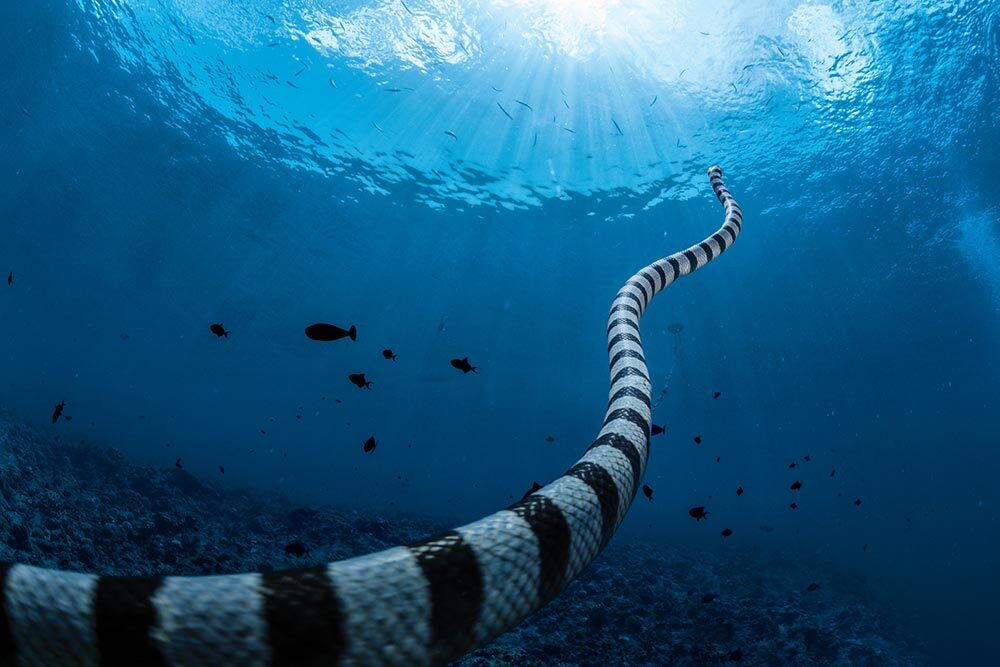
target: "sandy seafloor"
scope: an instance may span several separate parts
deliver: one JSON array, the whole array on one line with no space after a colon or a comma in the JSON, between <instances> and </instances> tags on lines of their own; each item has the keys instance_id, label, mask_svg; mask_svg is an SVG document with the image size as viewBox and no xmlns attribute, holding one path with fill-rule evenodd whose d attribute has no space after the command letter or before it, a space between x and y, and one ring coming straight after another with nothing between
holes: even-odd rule
<instances>
[{"instance_id":1,"label":"sandy seafloor","mask_svg":"<svg viewBox=\"0 0 1000 667\"><path fill-rule=\"evenodd\" d=\"M614 540L596 562L556 600L514 630L458 661L457 665L711 665L737 662L748 665L925 665L917 643L856 575L836 570L832 565L759 550L719 554ZM448 526L321 507L302 507L283 499L224 489L216 480L202 480L183 469L132 465L118 452L87 443L58 443L9 422L0 422L0 560L104 574L147 574L200 575L310 566L416 540ZM284 553L283 546L298 539L310 550L301 559ZM807 591L819 571L823 577L817 590ZM706 594L717 595L710 603L702 602Z\"/></svg>"}]
</instances>

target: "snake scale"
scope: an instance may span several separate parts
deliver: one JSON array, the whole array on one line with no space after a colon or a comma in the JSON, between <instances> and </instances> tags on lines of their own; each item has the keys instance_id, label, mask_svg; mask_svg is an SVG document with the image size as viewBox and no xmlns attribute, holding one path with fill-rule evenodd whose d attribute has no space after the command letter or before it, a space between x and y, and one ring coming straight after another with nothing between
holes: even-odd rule
<instances>
[{"instance_id":1,"label":"snake scale","mask_svg":"<svg viewBox=\"0 0 1000 667\"><path fill-rule=\"evenodd\" d=\"M413 544L352 559L288 571L195 577L115 577L51 570L20 564L0 564L0 664L28 665L133 666L431 665L447 662L503 633L554 598L588 566L617 530L639 487L647 463L651 417L651 387L639 337L639 320L652 297L674 281L714 260L734 242L743 224L741 210L724 185L719 166L707 170L712 186L726 213L723 226L703 242L644 267L620 289L612 304L607 330L611 382L609 404L601 431L580 460L559 478L511 506L478 521Z\"/></svg>"}]
</instances>

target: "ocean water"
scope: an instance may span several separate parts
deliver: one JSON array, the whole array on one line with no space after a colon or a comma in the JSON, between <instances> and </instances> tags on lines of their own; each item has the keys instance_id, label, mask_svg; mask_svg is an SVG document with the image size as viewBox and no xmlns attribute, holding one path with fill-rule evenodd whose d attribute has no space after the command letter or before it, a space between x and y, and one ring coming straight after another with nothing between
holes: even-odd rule
<instances>
[{"instance_id":1,"label":"ocean water","mask_svg":"<svg viewBox=\"0 0 1000 667\"><path fill-rule=\"evenodd\" d=\"M727 255L658 296L643 319L643 342L658 403L647 482L656 500L637 499L614 542L650 550L684 547L738 564L743 553L813 566L816 579L848 572L929 664L993 664L998 613L1000 382L1000 2L915 0L692 3L678 0L266 0L9 0L0 5L0 271L12 284L0 284L0 407L4 419L67 443L83 440L118 449L130 463L170 468L178 461L197 478L254 496L455 525L487 515L571 466L600 428L607 399L606 316L613 294L636 269L713 233L723 219L704 172L717 163L744 212L744 233ZM319 344L302 335L306 324L357 325L358 340ZM479 372L463 375L448 360L467 355ZM371 392L351 385L349 373L365 373ZM688 507L708 507L709 521L692 521ZM51 424L53 406L63 401L67 419ZM214 322L232 333L220 339L208 330ZM361 447L370 435L379 443L370 456Z\"/></svg>"}]
</instances>

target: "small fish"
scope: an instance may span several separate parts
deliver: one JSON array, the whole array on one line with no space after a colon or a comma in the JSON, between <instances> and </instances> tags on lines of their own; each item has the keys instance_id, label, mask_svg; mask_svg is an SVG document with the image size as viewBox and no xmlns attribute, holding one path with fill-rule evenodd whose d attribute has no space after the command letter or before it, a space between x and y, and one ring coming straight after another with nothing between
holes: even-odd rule
<instances>
[{"instance_id":1,"label":"small fish","mask_svg":"<svg viewBox=\"0 0 1000 667\"><path fill-rule=\"evenodd\" d=\"M728 528L726 528L720 533L722 537L728 537L732 535L733 531Z\"/></svg>"},{"instance_id":2,"label":"small fish","mask_svg":"<svg viewBox=\"0 0 1000 667\"><path fill-rule=\"evenodd\" d=\"M709 514L703 506L696 506L688 510L688 514L697 521L699 521L702 519L706 519Z\"/></svg>"},{"instance_id":3,"label":"small fish","mask_svg":"<svg viewBox=\"0 0 1000 667\"><path fill-rule=\"evenodd\" d=\"M812 460L810 455L805 455L804 457L804 461L809 462Z\"/></svg>"},{"instance_id":4,"label":"small fish","mask_svg":"<svg viewBox=\"0 0 1000 667\"><path fill-rule=\"evenodd\" d=\"M58 420L62 414L66 404L64 400L55 406L52 416L52 423L55 424Z\"/></svg>"},{"instance_id":5,"label":"small fish","mask_svg":"<svg viewBox=\"0 0 1000 667\"><path fill-rule=\"evenodd\" d=\"M619 125L616 120L612 119L612 123L613 123L620 136L624 136L624 133Z\"/></svg>"},{"instance_id":6,"label":"small fish","mask_svg":"<svg viewBox=\"0 0 1000 667\"><path fill-rule=\"evenodd\" d=\"M807 592L813 592L819 588L819 584L814 582L811 582L807 587Z\"/></svg>"},{"instance_id":7,"label":"small fish","mask_svg":"<svg viewBox=\"0 0 1000 667\"><path fill-rule=\"evenodd\" d=\"M414 15L413 11L409 8L403 0L400 0L400 3L403 7L410 15Z\"/></svg>"},{"instance_id":8,"label":"small fish","mask_svg":"<svg viewBox=\"0 0 1000 667\"><path fill-rule=\"evenodd\" d=\"M305 70L306 72L307 67L303 67L296 72L295 72L293 76L296 77L300 76Z\"/></svg>"},{"instance_id":9,"label":"small fish","mask_svg":"<svg viewBox=\"0 0 1000 667\"><path fill-rule=\"evenodd\" d=\"M545 441L550 443L555 442L555 438L553 436L549 435L547 437L546 435Z\"/></svg>"},{"instance_id":10,"label":"small fish","mask_svg":"<svg viewBox=\"0 0 1000 667\"><path fill-rule=\"evenodd\" d=\"M298 539L282 547L285 554L293 555L297 558L301 558L309 550Z\"/></svg>"},{"instance_id":11,"label":"small fish","mask_svg":"<svg viewBox=\"0 0 1000 667\"><path fill-rule=\"evenodd\" d=\"M716 390L713 394L712 398L714 399L718 399L721 395L721 392L717 391Z\"/></svg>"},{"instance_id":12,"label":"small fish","mask_svg":"<svg viewBox=\"0 0 1000 667\"><path fill-rule=\"evenodd\" d=\"M863 503L862 502L860 498L858 498L854 500L853 503L855 506L859 506Z\"/></svg>"},{"instance_id":13,"label":"small fish","mask_svg":"<svg viewBox=\"0 0 1000 667\"><path fill-rule=\"evenodd\" d=\"M736 662L740 662L743 656L741 648L737 648L730 652L727 657L729 661Z\"/></svg>"},{"instance_id":14,"label":"small fish","mask_svg":"<svg viewBox=\"0 0 1000 667\"><path fill-rule=\"evenodd\" d=\"M794 491L798 490L802 488L802 483L799 481L795 481L790 485L790 489Z\"/></svg>"},{"instance_id":15,"label":"small fish","mask_svg":"<svg viewBox=\"0 0 1000 667\"><path fill-rule=\"evenodd\" d=\"M470 364L467 357L460 359L456 358L451 360L450 363L453 367L462 371L466 374L470 372L477 372L478 367L472 366Z\"/></svg>"},{"instance_id":16,"label":"small fish","mask_svg":"<svg viewBox=\"0 0 1000 667\"><path fill-rule=\"evenodd\" d=\"M715 463L721 463L721 457L716 457L715 461L717 462Z\"/></svg>"},{"instance_id":17,"label":"small fish","mask_svg":"<svg viewBox=\"0 0 1000 667\"><path fill-rule=\"evenodd\" d=\"M12 284L13 279L13 275L12 271L8 273L7 282L8 286L11 286Z\"/></svg>"},{"instance_id":18,"label":"small fish","mask_svg":"<svg viewBox=\"0 0 1000 667\"><path fill-rule=\"evenodd\" d=\"M498 102L497 101L497 105L500 109L510 120L514 120L510 113Z\"/></svg>"},{"instance_id":19,"label":"small fish","mask_svg":"<svg viewBox=\"0 0 1000 667\"><path fill-rule=\"evenodd\" d=\"M182 470L183 469L182 460L179 456L175 461L175 467Z\"/></svg>"},{"instance_id":20,"label":"small fish","mask_svg":"<svg viewBox=\"0 0 1000 667\"><path fill-rule=\"evenodd\" d=\"M455 140L459 139L458 138L456 134L456 133L450 130L446 130L444 133Z\"/></svg>"},{"instance_id":21,"label":"small fish","mask_svg":"<svg viewBox=\"0 0 1000 667\"><path fill-rule=\"evenodd\" d=\"M494 86L491 85L492 90L495 92L500 93L498 92L503 92L503 89L499 89Z\"/></svg>"},{"instance_id":22,"label":"small fish","mask_svg":"<svg viewBox=\"0 0 1000 667\"><path fill-rule=\"evenodd\" d=\"M700 436L695 436L693 439L694 443L698 445L702 444L702 440Z\"/></svg>"},{"instance_id":23,"label":"small fish","mask_svg":"<svg viewBox=\"0 0 1000 667\"><path fill-rule=\"evenodd\" d=\"M210 325L210 331L218 337L220 338L224 337L227 338L231 331L225 330L223 324L219 323L214 323Z\"/></svg>"},{"instance_id":24,"label":"small fish","mask_svg":"<svg viewBox=\"0 0 1000 667\"><path fill-rule=\"evenodd\" d=\"M263 15L274 24L276 21L273 16L267 14Z\"/></svg>"},{"instance_id":25,"label":"small fish","mask_svg":"<svg viewBox=\"0 0 1000 667\"><path fill-rule=\"evenodd\" d=\"M796 502L792 502L789 506L793 510L798 508L798 506Z\"/></svg>"},{"instance_id":26,"label":"small fish","mask_svg":"<svg viewBox=\"0 0 1000 667\"><path fill-rule=\"evenodd\" d=\"M402 88L397 88L393 87L395 88L390 88L384 89L385 92L396 93L402 92Z\"/></svg>"},{"instance_id":27,"label":"small fish","mask_svg":"<svg viewBox=\"0 0 1000 667\"><path fill-rule=\"evenodd\" d=\"M656 96L655 94L649 105L650 108L657 102L658 98L657 94Z\"/></svg>"},{"instance_id":28,"label":"small fish","mask_svg":"<svg viewBox=\"0 0 1000 667\"><path fill-rule=\"evenodd\" d=\"M224 466L220 465L218 467L219 471L221 474L225 474L225 471Z\"/></svg>"},{"instance_id":29,"label":"small fish","mask_svg":"<svg viewBox=\"0 0 1000 667\"><path fill-rule=\"evenodd\" d=\"M515 99L515 102L520 105L530 110L531 111L533 111L533 108L528 104L527 103L520 100Z\"/></svg>"},{"instance_id":30,"label":"small fish","mask_svg":"<svg viewBox=\"0 0 1000 667\"><path fill-rule=\"evenodd\" d=\"M331 86L332 87L336 89L337 87L337 85L333 78L329 78L328 81Z\"/></svg>"},{"instance_id":31,"label":"small fish","mask_svg":"<svg viewBox=\"0 0 1000 667\"><path fill-rule=\"evenodd\" d=\"M351 382L359 388L366 388L370 390L374 384L371 382L366 380L364 373L355 373L348 376L349 381Z\"/></svg>"},{"instance_id":32,"label":"small fish","mask_svg":"<svg viewBox=\"0 0 1000 667\"><path fill-rule=\"evenodd\" d=\"M370 436L363 444L363 449L364 453L372 453L376 448L377 444L376 440L374 436Z\"/></svg>"},{"instance_id":33,"label":"small fish","mask_svg":"<svg viewBox=\"0 0 1000 667\"><path fill-rule=\"evenodd\" d=\"M653 501L653 496L654 490L649 486L644 483L642 490L644 494L648 500Z\"/></svg>"},{"instance_id":34,"label":"small fish","mask_svg":"<svg viewBox=\"0 0 1000 667\"><path fill-rule=\"evenodd\" d=\"M832 469L829 475L831 478L835 476L836 470L834 469Z\"/></svg>"},{"instance_id":35,"label":"small fish","mask_svg":"<svg viewBox=\"0 0 1000 667\"><path fill-rule=\"evenodd\" d=\"M651 435L653 436L662 434L666 432L666 427L655 424L651 424Z\"/></svg>"},{"instance_id":36,"label":"small fish","mask_svg":"<svg viewBox=\"0 0 1000 667\"><path fill-rule=\"evenodd\" d=\"M736 495L738 496L742 496L744 494L744 490L742 486L739 486L736 491Z\"/></svg>"},{"instance_id":37,"label":"small fish","mask_svg":"<svg viewBox=\"0 0 1000 667\"><path fill-rule=\"evenodd\" d=\"M707 604L712 602L716 599L717 595L715 594L707 593L702 596L701 601L702 604Z\"/></svg>"},{"instance_id":38,"label":"small fish","mask_svg":"<svg viewBox=\"0 0 1000 667\"><path fill-rule=\"evenodd\" d=\"M772 527L768 525L760 525L759 528L762 532L769 533L773 533L775 529Z\"/></svg>"},{"instance_id":39,"label":"small fish","mask_svg":"<svg viewBox=\"0 0 1000 667\"><path fill-rule=\"evenodd\" d=\"M305 335L309 338L313 340L328 342L348 337L353 341L357 341L357 329L353 324L347 331L337 326L326 323L315 323L305 328Z\"/></svg>"},{"instance_id":40,"label":"small fish","mask_svg":"<svg viewBox=\"0 0 1000 667\"><path fill-rule=\"evenodd\" d=\"M382 356L387 360L396 361L397 356L393 352L392 350L387 348L382 351Z\"/></svg>"},{"instance_id":41,"label":"small fish","mask_svg":"<svg viewBox=\"0 0 1000 667\"><path fill-rule=\"evenodd\" d=\"M797 466L796 462L791 462L788 466L789 469L793 469L797 467Z\"/></svg>"},{"instance_id":42,"label":"small fish","mask_svg":"<svg viewBox=\"0 0 1000 667\"><path fill-rule=\"evenodd\" d=\"M536 481L534 481L530 489L522 496L522 500L527 497L544 487Z\"/></svg>"},{"instance_id":43,"label":"small fish","mask_svg":"<svg viewBox=\"0 0 1000 667\"><path fill-rule=\"evenodd\" d=\"M381 133L384 133L384 131L375 121L371 121L371 123L375 129Z\"/></svg>"}]
</instances>

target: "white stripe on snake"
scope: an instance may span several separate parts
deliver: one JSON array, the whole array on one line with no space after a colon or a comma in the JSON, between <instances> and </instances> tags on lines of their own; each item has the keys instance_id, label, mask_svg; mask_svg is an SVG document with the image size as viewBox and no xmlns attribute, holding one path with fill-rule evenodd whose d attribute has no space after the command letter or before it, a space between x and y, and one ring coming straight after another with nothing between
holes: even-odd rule
<instances>
[{"instance_id":1,"label":"white stripe on snake","mask_svg":"<svg viewBox=\"0 0 1000 667\"><path fill-rule=\"evenodd\" d=\"M733 244L742 226L741 210L723 184L721 168L708 169L711 186L726 212L723 227L703 242L655 262L638 272L620 289L611 307L607 332L611 380L609 404L603 427L580 461L563 476L506 509L478 521L412 545L310 568L279 572L199 577L110 577L55 571L19 564L0 564L0 663L44 666L221 665L432 665L453 659L505 632L558 595L594 559L619 526L638 489L647 462L651 416L651 387L639 337L639 318L653 296L677 279L707 264Z\"/></svg>"}]
</instances>

